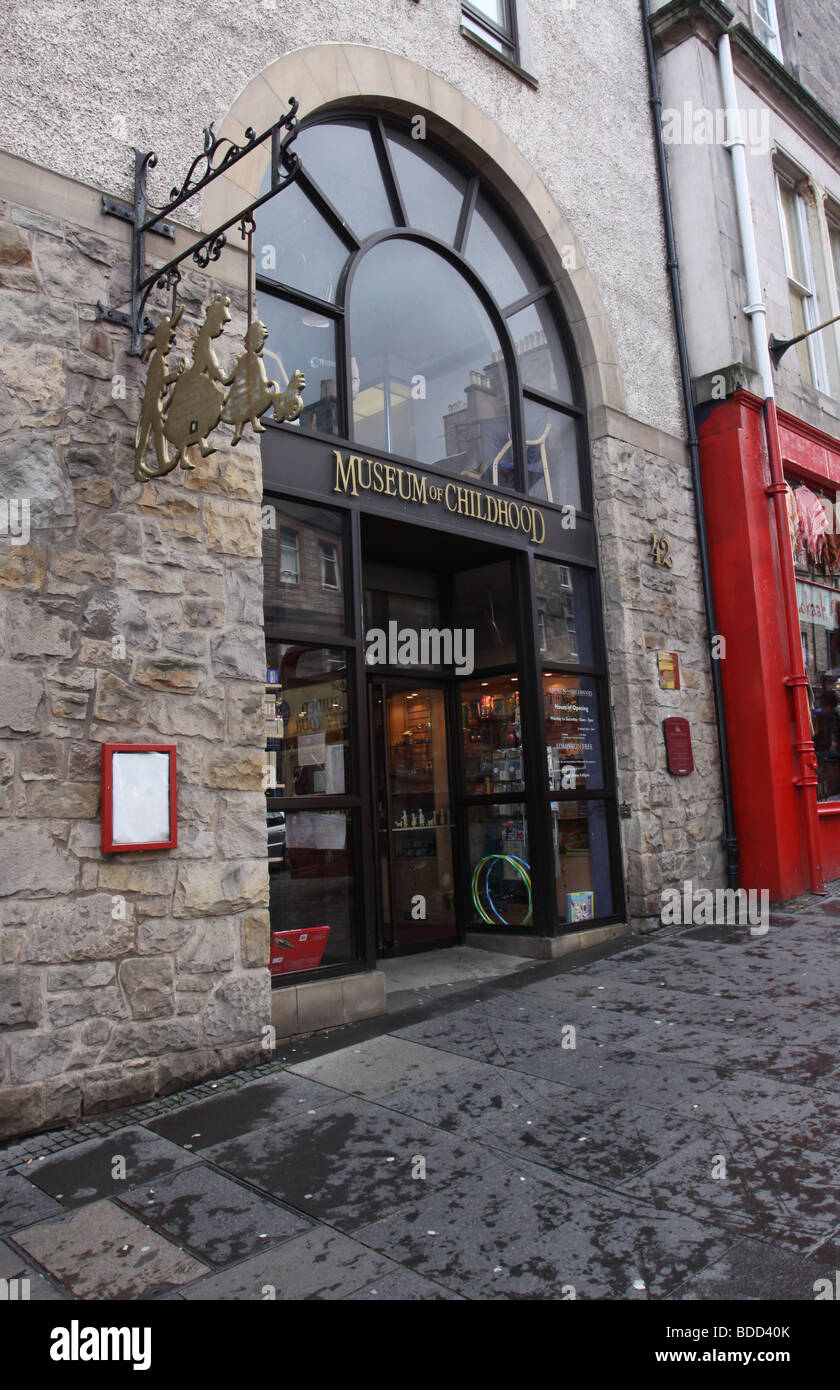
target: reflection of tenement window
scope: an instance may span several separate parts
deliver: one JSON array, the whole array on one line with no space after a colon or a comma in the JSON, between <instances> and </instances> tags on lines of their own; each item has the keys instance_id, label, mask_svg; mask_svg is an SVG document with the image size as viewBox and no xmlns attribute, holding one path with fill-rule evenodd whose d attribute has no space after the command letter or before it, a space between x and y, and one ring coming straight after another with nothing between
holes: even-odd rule
<instances>
[{"instance_id":1,"label":"reflection of tenement window","mask_svg":"<svg viewBox=\"0 0 840 1390\"><path fill-rule=\"evenodd\" d=\"M545 617L545 613L542 609L538 611L539 635L539 645L541 653L547 651L547 641Z\"/></svg>"},{"instance_id":2,"label":"reflection of tenement window","mask_svg":"<svg viewBox=\"0 0 840 1390\"><path fill-rule=\"evenodd\" d=\"M569 567L565 565L558 565L558 575L560 587L571 591L573 586Z\"/></svg>"},{"instance_id":3,"label":"reflection of tenement window","mask_svg":"<svg viewBox=\"0 0 840 1390\"><path fill-rule=\"evenodd\" d=\"M278 541L278 579L280 583L291 584L300 584L299 539L298 532L293 529L280 527Z\"/></svg>"},{"instance_id":4,"label":"reflection of tenement window","mask_svg":"<svg viewBox=\"0 0 840 1390\"><path fill-rule=\"evenodd\" d=\"M575 618L572 610L567 617L567 625L571 649L569 659L574 661L578 661Z\"/></svg>"},{"instance_id":5,"label":"reflection of tenement window","mask_svg":"<svg viewBox=\"0 0 840 1390\"><path fill-rule=\"evenodd\" d=\"M321 584L323 588L337 591L340 590L340 581L337 548L332 542L319 541Z\"/></svg>"},{"instance_id":6,"label":"reflection of tenement window","mask_svg":"<svg viewBox=\"0 0 840 1390\"><path fill-rule=\"evenodd\" d=\"M819 323L819 312L814 285L814 276L806 206L803 198L785 178L778 173L776 177L779 213L793 323L793 337L808 331ZM796 345L800 376L825 393L829 390L824 352L819 333Z\"/></svg>"},{"instance_id":7,"label":"reflection of tenement window","mask_svg":"<svg viewBox=\"0 0 840 1390\"><path fill-rule=\"evenodd\" d=\"M752 4L755 28L758 36L773 55L781 61L783 57L779 35L779 28L775 0L753 0Z\"/></svg>"},{"instance_id":8,"label":"reflection of tenement window","mask_svg":"<svg viewBox=\"0 0 840 1390\"><path fill-rule=\"evenodd\" d=\"M464 27L482 39L496 50L514 61L518 60L517 42L515 18L515 0L464 0L462 7L462 22Z\"/></svg>"}]
</instances>

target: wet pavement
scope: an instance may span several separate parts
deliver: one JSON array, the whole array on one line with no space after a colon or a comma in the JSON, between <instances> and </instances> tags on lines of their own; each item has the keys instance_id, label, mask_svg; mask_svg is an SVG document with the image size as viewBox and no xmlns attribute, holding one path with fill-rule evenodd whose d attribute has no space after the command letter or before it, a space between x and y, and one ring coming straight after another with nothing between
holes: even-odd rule
<instances>
[{"instance_id":1,"label":"wet pavement","mask_svg":"<svg viewBox=\"0 0 840 1390\"><path fill-rule=\"evenodd\" d=\"M29 1278L32 1299L207 1299L500 1300L523 1299L814 1300L816 1283L840 1268L840 893L808 899L772 914L768 935L752 938L748 926L671 929L580 958L534 966L397 1015L278 1050L272 1065L125 1113L93 1126L0 1149L0 1278Z\"/></svg>"}]
</instances>

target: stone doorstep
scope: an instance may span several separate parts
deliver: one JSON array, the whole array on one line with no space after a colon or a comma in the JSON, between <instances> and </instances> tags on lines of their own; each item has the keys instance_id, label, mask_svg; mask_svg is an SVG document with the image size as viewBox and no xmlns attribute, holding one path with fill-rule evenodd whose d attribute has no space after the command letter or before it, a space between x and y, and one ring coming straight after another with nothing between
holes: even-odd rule
<instances>
[{"instance_id":1,"label":"stone doorstep","mask_svg":"<svg viewBox=\"0 0 840 1390\"><path fill-rule=\"evenodd\" d=\"M570 932L558 937L527 936L511 933L495 933L467 932L464 944L480 949L540 959L556 959L597 946L631 933L631 926L627 923L616 923L599 927L585 928L577 932Z\"/></svg>"},{"instance_id":2,"label":"stone doorstep","mask_svg":"<svg viewBox=\"0 0 840 1390\"><path fill-rule=\"evenodd\" d=\"M386 1014L386 989L384 972L375 970L322 981L312 981L298 985L285 985L272 990L271 1016L277 1042L296 1041L313 1033Z\"/></svg>"}]
</instances>

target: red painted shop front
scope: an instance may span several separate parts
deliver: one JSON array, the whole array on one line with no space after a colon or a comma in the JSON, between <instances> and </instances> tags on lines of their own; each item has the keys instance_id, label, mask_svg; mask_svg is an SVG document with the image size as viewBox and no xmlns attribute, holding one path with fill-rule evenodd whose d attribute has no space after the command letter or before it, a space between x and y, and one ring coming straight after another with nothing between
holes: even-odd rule
<instances>
[{"instance_id":1,"label":"red painted shop front","mask_svg":"<svg viewBox=\"0 0 840 1390\"><path fill-rule=\"evenodd\" d=\"M769 890L772 901L784 901L816 886L809 879L806 817L816 815L820 868L825 881L840 877L840 798L831 800L820 770L820 801L814 810L801 784L790 676L797 666L801 672L809 639L802 633L802 654L791 652L784 603L800 604L797 593L786 593L770 484L771 476L762 400L743 390L709 409L698 429L703 488L708 528L712 581L719 636L725 639L720 655L732 774L735 820L739 846L741 887ZM778 412L779 440L784 476L792 485L803 484L829 499L840 493L840 443L791 416ZM830 575L824 591L829 597L837 581ZM808 686L809 706L815 699L812 674ZM804 585L819 595L824 586Z\"/></svg>"}]
</instances>

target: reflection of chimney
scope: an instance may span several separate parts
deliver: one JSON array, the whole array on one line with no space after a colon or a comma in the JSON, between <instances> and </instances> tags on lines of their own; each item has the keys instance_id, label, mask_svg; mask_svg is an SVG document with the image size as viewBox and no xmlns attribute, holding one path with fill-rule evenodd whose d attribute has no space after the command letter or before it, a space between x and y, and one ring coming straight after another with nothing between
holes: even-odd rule
<instances>
[{"instance_id":1,"label":"reflection of chimney","mask_svg":"<svg viewBox=\"0 0 840 1390\"><path fill-rule=\"evenodd\" d=\"M323 379L321 382L321 398L324 399L335 397L335 379Z\"/></svg>"}]
</instances>

